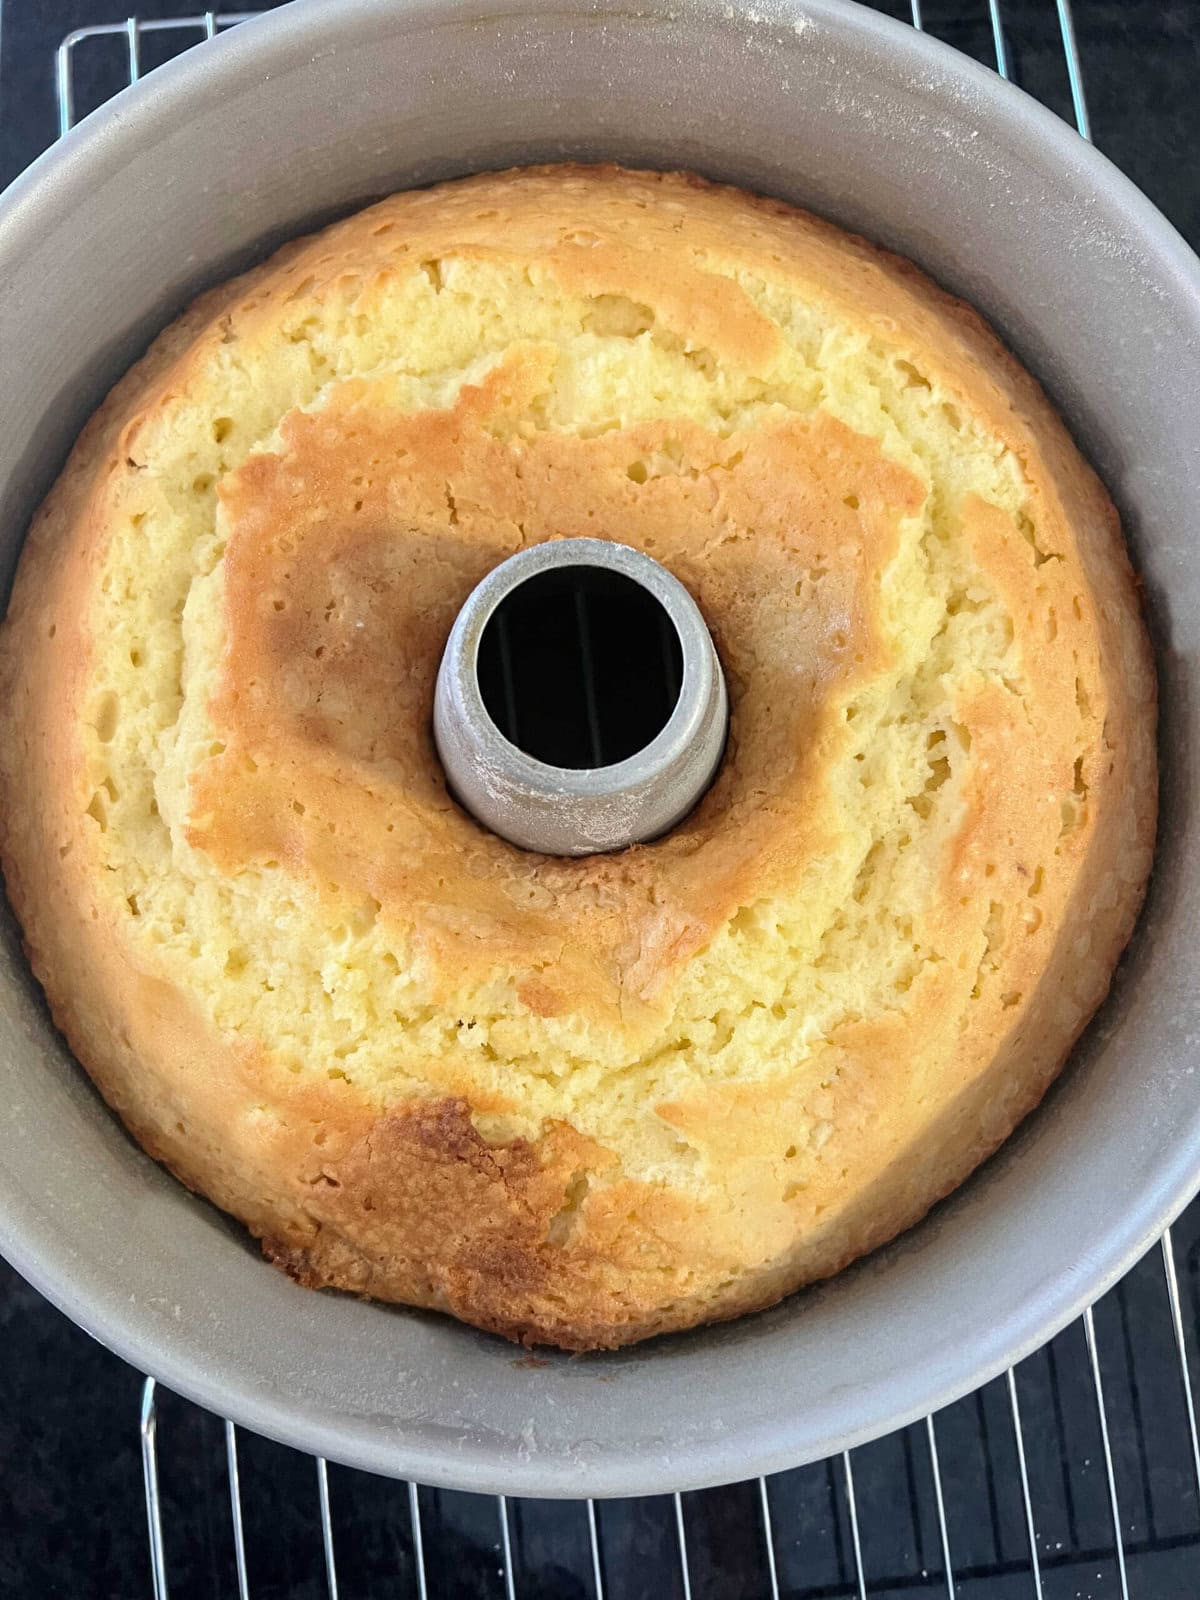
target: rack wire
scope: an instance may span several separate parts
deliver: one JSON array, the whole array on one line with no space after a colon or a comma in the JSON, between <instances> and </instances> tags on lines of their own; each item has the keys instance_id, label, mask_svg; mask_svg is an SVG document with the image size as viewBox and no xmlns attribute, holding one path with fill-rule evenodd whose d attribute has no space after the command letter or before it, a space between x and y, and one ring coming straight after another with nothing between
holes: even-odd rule
<instances>
[{"instance_id":1,"label":"rack wire","mask_svg":"<svg viewBox=\"0 0 1200 1600\"><path fill-rule=\"evenodd\" d=\"M912 1571L890 1571L883 1579L869 1571L866 1508L856 1466L869 1446L824 1466L830 1507L824 1530L832 1537L845 1578L787 1587L782 1570L778 1502L788 1476L757 1479L752 1488L765 1591L774 1600L786 1593L867 1599L904 1592L928 1595L1028 1596L1048 1600L1055 1576L1078 1575L1108 1560L1121 1600L1131 1600L1130 1557L1151 1549L1195 1551L1195 1593L1200 1593L1200 1524L1156 1540L1126 1541L1140 1524L1127 1513L1115 1445L1125 1445L1128 1427L1115 1428L1105 1381L1106 1356L1092 1307L1080 1320L1088 1390L1099 1440L1108 1523L1106 1541L1087 1541L1065 1466L1060 1489L1072 1546L1045 1538L1043 1523L1053 1520L1035 1493L1022 1373L1037 1357L1007 1371L997 1387L1019 1494L1023 1552L1007 1556L992 1474L1001 1447L983 1420L995 1560L956 1563L956 1536L948 1511L949 1493L959 1482L944 1471L937 1416L931 1415L901 1439L915 1529ZM201 42L257 13L206 11L179 18L136 17L75 29L58 46L55 65L59 134L66 134L77 120L76 72L82 54L104 39L124 46L124 76L132 83L143 75L143 42L161 34L179 49ZM1192 1371L1196 1319L1189 1339L1173 1231L1168 1227L1158 1246L1190 1483L1182 1499L1200 1513L1200 1438ZM160 1472L160 1390L147 1378L142 1393L140 1429L151 1586L155 1600L167 1600L171 1590L169 1545ZM225 1422L225 1458L238 1600L250 1600L251 1588L237 1427ZM1076 128L1089 141L1092 130L1071 0L1052 0ZM329 1466L316 1458L314 1515L319 1523L325 1595L339 1600L339 1573ZM1122 1287L1112 1292L1129 1366L1129 1398L1135 1423L1146 1521L1154 1534L1153 1484ZM586 1583L569 1591L608 1600L602 1530L606 1508L588 1499L577 1508L586 1530ZM675 1574L664 1586L691 1600L694 1588L689 1519L693 1496L671 1496ZM501 1495L495 1500L496 1538L505 1600L524 1600L514 1551L513 1502ZM431 1591L421 1489L408 1484L407 1513L416 1600L429 1600ZM1007 79L1014 73L1000 0L963 0L986 8L996 70ZM1064 1424L1060 1388L1063 1340L1049 1349L1050 1405L1061 1435ZM927 1544L921 1529L929 1525L916 1486L922 1476L932 1487L932 1531ZM940 1572L915 1565L925 1547L941 1560ZM926 26L922 0L910 0L912 26ZM1200 1234L1186 1265L1196 1278ZM1097 1594L1112 1588L1100 1566ZM709 1573L703 1592L716 1593ZM1039 1411L1046 1409L1039 1382ZM981 1420L985 1401L976 1395Z\"/></svg>"}]
</instances>

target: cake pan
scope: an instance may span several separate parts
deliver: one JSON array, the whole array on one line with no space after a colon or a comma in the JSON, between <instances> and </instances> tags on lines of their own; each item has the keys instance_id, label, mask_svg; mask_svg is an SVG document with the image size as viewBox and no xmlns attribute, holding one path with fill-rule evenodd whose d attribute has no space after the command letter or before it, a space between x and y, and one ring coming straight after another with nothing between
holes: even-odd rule
<instances>
[{"instance_id":1,"label":"cake pan","mask_svg":"<svg viewBox=\"0 0 1200 1600\"><path fill-rule=\"evenodd\" d=\"M1196 832L1200 617L1200 270L1180 238L1117 170L1034 102L946 48L880 16L835 0L656 0L618 10L574 0L535 6L518 0L300 0L158 71L85 122L9 191L0 211L0 528L6 584L30 514L104 390L194 291L259 257L275 242L389 190L488 167L569 157L690 168L801 203L903 251L982 309L1047 386L1118 500L1146 584L1162 675L1163 834L1150 901L1109 1001L1046 1102L994 1159L915 1231L835 1280L754 1318L610 1355L525 1363L509 1345L446 1320L303 1291L263 1264L245 1235L142 1156L100 1102L52 1029L9 920L0 961L0 1248L36 1286L110 1347L186 1396L253 1429L349 1464L456 1488L556 1496L648 1493L731 1480L821 1457L921 1416L991 1377L1057 1331L1136 1260L1189 1197L1200 1171L1200 1005L1195 978L1200 885Z\"/></svg>"}]
</instances>

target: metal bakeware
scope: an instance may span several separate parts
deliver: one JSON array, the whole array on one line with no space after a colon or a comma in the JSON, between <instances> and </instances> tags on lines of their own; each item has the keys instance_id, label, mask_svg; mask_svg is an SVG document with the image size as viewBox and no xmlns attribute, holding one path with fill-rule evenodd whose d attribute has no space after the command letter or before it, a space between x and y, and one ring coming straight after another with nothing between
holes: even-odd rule
<instances>
[{"instance_id":1,"label":"metal bakeware","mask_svg":"<svg viewBox=\"0 0 1200 1600\"><path fill-rule=\"evenodd\" d=\"M1142 1252L1188 1195L1196 1168L1200 1096L1188 1071L1198 1023L1188 936L1199 900L1189 797L1195 770L1196 448L1189 423L1200 331L1195 260L1144 198L1051 117L964 60L876 16L830 2L747 11L703 3L618 15L477 5L299 4L157 74L75 134L10 193L0 223L0 260L9 286L0 331L26 381L2 396L5 527L13 543L84 416L122 366L189 293L301 226L386 189L487 165L570 154L689 166L807 203L905 250L989 313L1055 394L1122 504L1150 590L1163 650L1165 792L1162 865L1146 918L1111 1002L1046 1106L985 1170L920 1229L832 1284L756 1319L615 1356L524 1370L495 1342L450 1324L301 1293L265 1271L228 1227L133 1150L64 1057L11 948L0 1032L0 1075L15 1136L0 1161L4 1251L53 1298L134 1362L239 1421L344 1461L444 1484L554 1495L650 1491L728 1479L830 1454L938 1406L1000 1370L1065 1323ZM170 176L153 234L135 225Z\"/></svg>"},{"instance_id":2,"label":"metal bakeware","mask_svg":"<svg viewBox=\"0 0 1200 1600\"><path fill-rule=\"evenodd\" d=\"M624 544L575 537L527 547L493 569L467 598L451 630L439 669L432 714L436 745L450 788L480 822L523 848L558 855L585 855L659 838L691 811L712 781L725 747L729 717L724 674L702 615L686 588L653 558ZM516 671L514 627L505 608L539 584L543 598L524 610L526 631L545 636L549 620L566 633L572 647L551 656L561 676L578 653L579 681L570 683L563 719L538 717L539 728L516 716L519 690L536 715L548 686ZM613 653L632 650L648 632L653 664L641 683L625 683L625 693L608 705L612 661L597 661L597 646L612 640ZM594 614L605 598L594 586L607 580L650 602L645 617L630 611L627 593L611 594L601 619ZM482 683L487 640L497 632L494 720ZM645 698L657 702L649 719L630 715ZM592 637L604 614L620 607L599 638ZM561 720L567 720L571 754L563 758Z\"/></svg>"}]
</instances>

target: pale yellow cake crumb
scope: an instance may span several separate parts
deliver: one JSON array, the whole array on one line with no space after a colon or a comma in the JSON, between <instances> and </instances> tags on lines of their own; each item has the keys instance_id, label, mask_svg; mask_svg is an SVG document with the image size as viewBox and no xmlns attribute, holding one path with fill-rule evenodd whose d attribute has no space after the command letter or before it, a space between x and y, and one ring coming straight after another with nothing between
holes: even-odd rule
<instances>
[{"instance_id":1,"label":"pale yellow cake crumb","mask_svg":"<svg viewBox=\"0 0 1200 1600\"><path fill-rule=\"evenodd\" d=\"M548 167L397 196L305 241L202 300L162 337L94 419L33 528L3 635L2 852L10 892L55 1014L81 1060L148 1150L252 1228L300 1279L443 1309L513 1336L579 1347L620 1343L765 1304L893 1236L960 1181L1036 1102L1105 991L1149 873L1155 811L1154 674L1116 515L1039 390L972 314L902 262L803 214L685 177ZM475 581L523 543L584 534L633 544L664 562L692 591L711 625L732 691L731 747L716 785L668 839L617 855L568 862L523 854L480 829L447 797L429 733L433 678L449 624Z\"/></svg>"}]
</instances>

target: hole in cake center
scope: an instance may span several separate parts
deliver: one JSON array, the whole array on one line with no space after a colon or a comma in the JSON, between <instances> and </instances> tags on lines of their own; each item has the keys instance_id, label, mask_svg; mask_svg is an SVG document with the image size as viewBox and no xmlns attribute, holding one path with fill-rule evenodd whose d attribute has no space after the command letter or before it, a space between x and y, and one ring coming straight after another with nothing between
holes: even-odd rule
<instances>
[{"instance_id":1,"label":"hole in cake center","mask_svg":"<svg viewBox=\"0 0 1200 1600\"><path fill-rule=\"evenodd\" d=\"M669 721L680 694L683 652L674 624L658 599L633 578L605 568L578 565L537 573L512 590L495 609L481 636L477 662L478 681L486 711L505 736L524 753L551 765L572 769L597 769L626 759L648 746Z\"/></svg>"}]
</instances>

